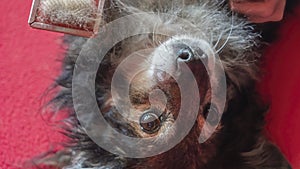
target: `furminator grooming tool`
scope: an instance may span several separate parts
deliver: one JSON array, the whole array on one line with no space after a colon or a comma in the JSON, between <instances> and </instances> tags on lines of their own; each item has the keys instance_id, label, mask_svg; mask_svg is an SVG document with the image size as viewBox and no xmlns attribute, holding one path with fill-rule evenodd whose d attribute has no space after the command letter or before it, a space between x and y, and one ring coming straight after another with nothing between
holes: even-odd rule
<instances>
[{"instance_id":1,"label":"furminator grooming tool","mask_svg":"<svg viewBox=\"0 0 300 169\"><path fill-rule=\"evenodd\" d=\"M90 37L94 35L98 32L101 21L104 3L104 0L33 0L30 16L28 22L31 27L41 29L52 31L60 32L80 36L86 37Z\"/></svg>"}]
</instances>

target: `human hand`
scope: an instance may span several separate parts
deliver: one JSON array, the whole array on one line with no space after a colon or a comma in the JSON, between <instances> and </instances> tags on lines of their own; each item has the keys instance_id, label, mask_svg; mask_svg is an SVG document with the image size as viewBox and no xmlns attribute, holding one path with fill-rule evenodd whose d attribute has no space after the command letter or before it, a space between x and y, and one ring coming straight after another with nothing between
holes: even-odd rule
<instances>
[{"instance_id":1,"label":"human hand","mask_svg":"<svg viewBox=\"0 0 300 169\"><path fill-rule=\"evenodd\" d=\"M246 15L251 22L257 23L261 23L271 21L280 21L283 17L286 1L287 0L230 0L230 6L232 10Z\"/></svg>"}]
</instances>

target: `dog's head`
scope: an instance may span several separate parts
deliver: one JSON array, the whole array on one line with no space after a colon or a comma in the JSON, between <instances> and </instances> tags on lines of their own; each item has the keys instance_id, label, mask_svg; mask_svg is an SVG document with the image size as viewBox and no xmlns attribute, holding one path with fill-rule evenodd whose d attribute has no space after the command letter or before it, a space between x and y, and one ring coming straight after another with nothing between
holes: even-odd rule
<instances>
[{"instance_id":1,"label":"dog's head","mask_svg":"<svg viewBox=\"0 0 300 169\"><path fill-rule=\"evenodd\" d=\"M124 85L128 84L129 90L123 95L115 94L117 104L121 104L123 109L128 105L132 107L128 113L128 118L135 119L136 123L131 124L135 127L135 132L142 137L150 137L154 135L162 135L155 141L161 141L169 144L171 139L177 135L173 134L181 131L175 128L182 128L185 124L173 125L181 112L181 117L188 118L194 115L189 112L195 112L198 116L188 122L193 124L193 120L197 121L198 130L201 130L208 115L208 111L211 107L212 112L210 122L216 124L220 121L222 105L218 104L221 98L215 99L213 104L211 95L216 93L212 93L212 86L216 90L220 91L222 87L226 91L226 86L220 86L225 84L221 82L221 70L216 69L217 65L215 52L211 46L205 41L201 39L184 36L176 36L167 40L157 47L150 53L137 53L137 57L131 57L130 61L126 61L127 67L120 65L124 70L117 70L122 72L124 79L129 82ZM124 88L115 87L112 91L113 95ZM127 93L129 96L129 103L124 101ZM124 82L118 81L119 85L124 84ZM114 105L113 100L109 105ZM136 67L141 69L133 68Z\"/></svg>"}]
</instances>

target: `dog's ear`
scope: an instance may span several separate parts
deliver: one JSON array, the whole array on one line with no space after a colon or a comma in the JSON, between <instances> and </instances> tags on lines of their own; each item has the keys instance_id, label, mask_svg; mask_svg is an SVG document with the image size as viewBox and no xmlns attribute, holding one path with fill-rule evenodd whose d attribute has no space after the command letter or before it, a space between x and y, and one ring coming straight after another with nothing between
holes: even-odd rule
<instances>
[{"instance_id":1,"label":"dog's ear","mask_svg":"<svg viewBox=\"0 0 300 169\"><path fill-rule=\"evenodd\" d=\"M292 169L288 162L279 149L265 138L261 137L257 142L255 146L251 151L245 152L241 154L242 158L244 159L247 166L247 169L253 168L276 169Z\"/></svg>"}]
</instances>

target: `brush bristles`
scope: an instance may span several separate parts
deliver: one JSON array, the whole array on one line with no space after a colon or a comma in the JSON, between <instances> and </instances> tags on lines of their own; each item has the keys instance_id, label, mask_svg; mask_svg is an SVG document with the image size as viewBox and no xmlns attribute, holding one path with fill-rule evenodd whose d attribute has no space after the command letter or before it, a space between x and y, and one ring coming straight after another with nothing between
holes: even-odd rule
<instances>
[{"instance_id":1,"label":"brush bristles","mask_svg":"<svg viewBox=\"0 0 300 169\"><path fill-rule=\"evenodd\" d=\"M97 13L97 9L96 2L93 0L42 0L39 9L40 14L38 18L39 21L44 22L50 24L67 26L68 27L85 29L86 30L93 29L90 27L92 27L98 14Z\"/></svg>"}]
</instances>

